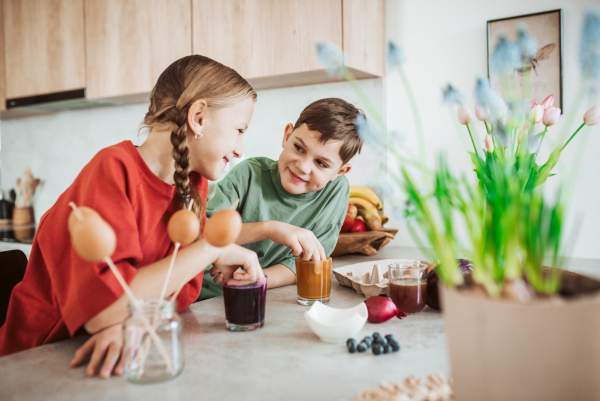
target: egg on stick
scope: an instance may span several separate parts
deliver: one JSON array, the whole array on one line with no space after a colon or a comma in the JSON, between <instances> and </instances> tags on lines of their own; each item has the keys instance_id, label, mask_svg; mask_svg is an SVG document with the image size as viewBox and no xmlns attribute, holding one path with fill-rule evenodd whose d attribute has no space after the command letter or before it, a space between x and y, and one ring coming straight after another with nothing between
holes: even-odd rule
<instances>
[{"instance_id":1,"label":"egg on stick","mask_svg":"<svg viewBox=\"0 0 600 401\"><path fill-rule=\"evenodd\" d=\"M73 209L69 217L70 224L69 229L71 236L71 240L73 247L78 255L86 261L95 262L105 261L115 276L134 306L141 315L143 324L145 329L149 334L166 364L170 372L174 375L175 373L169 358L160 339L157 335L155 329L151 327L148 320L142 312L138 300L110 258L116 249L116 236L111 226L99 216L100 215L91 209L87 208L88 212L84 212L72 202L68 203Z\"/></svg>"},{"instance_id":2,"label":"egg on stick","mask_svg":"<svg viewBox=\"0 0 600 401\"><path fill-rule=\"evenodd\" d=\"M239 198L229 209L224 209L213 214L207 222L204 231L204 237L209 244L216 247L225 247L235 242L241 233L242 225L242 220L240 215L235 209L239 202ZM189 278L180 286L170 299L171 301L175 299L185 285L192 278Z\"/></svg>"},{"instance_id":3,"label":"egg on stick","mask_svg":"<svg viewBox=\"0 0 600 401\"><path fill-rule=\"evenodd\" d=\"M160 300L164 299L166 290L168 285L178 250L182 245L185 246L197 239L200 231L200 226L199 221L195 213L191 210L194 200L192 199L189 204L188 209L183 209L174 213L170 219L167 228L168 236L175 245L174 251L164 284L160 296Z\"/></svg>"}]
</instances>

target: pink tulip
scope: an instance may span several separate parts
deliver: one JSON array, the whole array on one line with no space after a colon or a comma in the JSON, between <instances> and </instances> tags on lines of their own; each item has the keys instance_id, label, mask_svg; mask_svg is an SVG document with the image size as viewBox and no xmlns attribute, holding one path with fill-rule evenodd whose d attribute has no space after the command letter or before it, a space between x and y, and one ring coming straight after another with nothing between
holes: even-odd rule
<instances>
[{"instance_id":1,"label":"pink tulip","mask_svg":"<svg viewBox=\"0 0 600 401\"><path fill-rule=\"evenodd\" d=\"M541 104L541 105L545 111L547 109L550 107L552 107L554 101L554 97L553 95L549 95Z\"/></svg>"},{"instance_id":2,"label":"pink tulip","mask_svg":"<svg viewBox=\"0 0 600 401\"><path fill-rule=\"evenodd\" d=\"M544 114L544 110L542 105L535 105L529 112L527 117L528 121L534 124L539 122L541 121Z\"/></svg>"},{"instance_id":3,"label":"pink tulip","mask_svg":"<svg viewBox=\"0 0 600 401\"><path fill-rule=\"evenodd\" d=\"M494 146L493 141L490 135L488 134L487 134L484 141L484 148L488 153L492 153L494 150Z\"/></svg>"},{"instance_id":4,"label":"pink tulip","mask_svg":"<svg viewBox=\"0 0 600 401\"><path fill-rule=\"evenodd\" d=\"M538 105L537 101L536 100L532 100L530 103L530 109L531 109L537 105Z\"/></svg>"},{"instance_id":5,"label":"pink tulip","mask_svg":"<svg viewBox=\"0 0 600 401\"><path fill-rule=\"evenodd\" d=\"M479 121L485 121L487 120L490 113L490 112L489 108L485 107L485 108L476 103L474 107L475 114L476 116Z\"/></svg>"},{"instance_id":6,"label":"pink tulip","mask_svg":"<svg viewBox=\"0 0 600 401\"><path fill-rule=\"evenodd\" d=\"M592 126L597 124L600 123L600 108L599 106L595 106L591 108L584 114L583 119L585 124L589 126Z\"/></svg>"},{"instance_id":7,"label":"pink tulip","mask_svg":"<svg viewBox=\"0 0 600 401\"><path fill-rule=\"evenodd\" d=\"M544 111L544 114L542 120L543 124L547 127L554 125L558 120L560 116L561 110L562 109L554 107L550 107Z\"/></svg>"},{"instance_id":8,"label":"pink tulip","mask_svg":"<svg viewBox=\"0 0 600 401\"><path fill-rule=\"evenodd\" d=\"M472 115L468 107L464 106L461 106L458 110L458 119L460 123L464 125L469 124L472 120Z\"/></svg>"}]
</instances>

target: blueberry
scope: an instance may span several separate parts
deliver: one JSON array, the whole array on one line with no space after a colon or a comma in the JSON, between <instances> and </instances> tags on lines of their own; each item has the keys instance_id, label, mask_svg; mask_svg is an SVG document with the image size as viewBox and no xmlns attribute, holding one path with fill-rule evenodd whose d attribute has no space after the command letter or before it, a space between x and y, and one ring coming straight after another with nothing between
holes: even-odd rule
<instances>
[{"instance_id":1,"label":"blueberry","mask_svg":"<svg viewBox=\"0 0 600 401\"><path fill-rule=\"evenodd\" d=\"M391 345L389 344L387 344L384 348L384 353L389 353L393 352L393 349Z\"/></svg>"},{"instance_id":2,"label":"blueberry","mask_svg":"<svg viewBox=\"0 0 600 401\"><path fill-rule=\"evenodd\" d=\"M360 353L362 353L366 351L368 347L367 346L364 342L362 342L358 345L357 350Z\"/></svg>"},{"instance_id":3,"label":"blueberry","mask_svg":"<svg viewBox=\"0 0 600 401\"><path fill-rule=\"evenodd\" d=\"M372 336L374 340L375 339L379 337L380 338L381 338L381 334L378 332L374 332Z\"/></svg>"},{"instance_id":4,"label":"blueberry","mask_svg":"<svg viewBox=\"0 0 600 401\"><path fill-rule=\"evenodd\" d=\"M400 345L397 341L393 340L389 342L389 345L391 345L393 351L396 352L400 350Z\"/></svg>"},{"instance_id":5,"label":"blueberry","mask_svg":"<svg viewBox=\"0 0 600 401\"><path fill-rule=\"evenodd\" d=\"M387 345L387 340L385 338L379 337L375 339L374 342L383 346Z\"/></svg>"},{"instance_id":6,"label":"blueberry","mask_svg":"<svg viewBox=\"0 0 600 401\"><path fill-rule=\"evenodd\" d=\"M379 355L381 354L383 349L382 348L379 344L377 344L377 343L373 345L372 350L373 354L375 355Z\"/></svg>"},{"instance_id":7,"label":"blueberry","mask_svg":"<svg viewBox=\"0 0 600 401\"><path fill-rule=\"evenodd\" d=\"M346 344L349 348L351 345L352 344L355 348L357 344L357 343L355 339L353 338L349 338L346 343Z\"/></svg>"},{"instance_id":8,"label":"blueberry","mask_svg":"<svg viewBox=\"0 0 600 401\"><path fill-rule=\"evenodd\" d=\"M372 345L373 341L373 339L371 337L367 336L361 341L364 342L368 345L369 348Z\"/></svg>"},{"instance_id":9,"label":"blueberry","mask_svg":"<svg viewBox=\"0 0 600 401\"><path fill-rule=\"evenodd\" d=\"M384 337L384 338L389 342L393 340L395 340L394 336L393 334L389 334Z\"/></svg>"}]
</instances>

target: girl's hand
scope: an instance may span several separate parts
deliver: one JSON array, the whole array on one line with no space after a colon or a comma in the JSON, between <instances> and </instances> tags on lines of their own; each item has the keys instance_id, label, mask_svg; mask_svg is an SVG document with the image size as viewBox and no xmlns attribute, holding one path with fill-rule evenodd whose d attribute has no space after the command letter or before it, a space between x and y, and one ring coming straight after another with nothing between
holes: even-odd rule
<instances>
[{"instance_id":1,"label":"girl's hand","mask_svg":"<svg viewBox=\"0 0 600 401\"><path fill-rule=\"evenodd\" d=\"M258 261L256 253L235 244L230 245L219 249L219 255L214 262L210 272L211 275L218 274L215 278L215 283L225 279L228 283L232 278L238 281L255 281L265 276ZM241 266L243 270L237 271Z\"/></svg>"},{"instance_id":2,"label":"girl's hand","mask_svg":"<svg viewBox=\"0 0 600 401\"><path fill-rule=\"evenodd\" d=\"M294 256L298 256L302 259L307 261L311 260L316 261L326 260L327 258L323 247L312 231L285 223L279 222L269 222L272 223L268 233L269 239L277 243L282 244L290 248Z\"/></svg>"},{"instance_id":3,"label":"girl's hand","mask_svg":"<svg viewBox=\"0 0 600 401\"><path fill-rule=\"evenodd\" d=\"M86 370L86 374L92 378L95 374L103 359L105 360L99 373L100 377L105 379L110 377L114 370L114 375L122 375L124 368L122 361L114 368L121 358L123 347L123 335L122 326L120 323L106 328L90 337L75 353L74 358L69 365L73 368L81 365L87 356L91 354L91 358Z\"/></svg>"}]
</instances>

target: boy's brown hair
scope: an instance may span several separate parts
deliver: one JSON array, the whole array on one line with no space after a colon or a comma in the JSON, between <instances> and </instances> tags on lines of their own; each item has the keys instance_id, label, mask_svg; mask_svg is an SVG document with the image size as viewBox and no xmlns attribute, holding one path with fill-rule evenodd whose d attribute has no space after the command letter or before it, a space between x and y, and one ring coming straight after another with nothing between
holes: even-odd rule
<instances>
[{"instance_id":1,"label":"boy's brown hair","mask_svg":"<svg viewBox=\"0 0 600 401\"><path fill-rule=\"evenodd\" d=\"M343 165L349 161L358 153L360 153L362 146L362 141L359 135L355 122L359 114L364 117L364 113L349 103L339 98L325 98L314 102L309 105L303 110L294 126L295 130L303 124L307 124L308 129L320 133L319 142L325 143L332 140L338 140L342 142L339 153Z\"/></svg>"}]
</instances>

